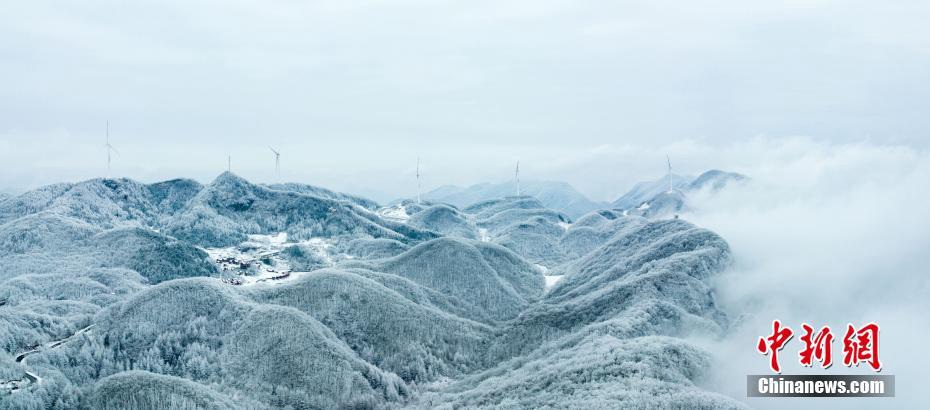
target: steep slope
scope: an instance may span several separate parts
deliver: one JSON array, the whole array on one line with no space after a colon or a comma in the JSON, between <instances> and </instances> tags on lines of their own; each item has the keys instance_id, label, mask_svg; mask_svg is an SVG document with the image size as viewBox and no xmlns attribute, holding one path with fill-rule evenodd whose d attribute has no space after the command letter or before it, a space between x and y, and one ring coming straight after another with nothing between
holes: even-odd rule
<instances>
[{"instance_id":1,"label":"steep slope","mask_svg":"<svg viewBox=\"0 0 930 410\"><path fill-rule=\"evenodd\" d=\"M417 213L410 217L407 223L413 226L423 229L437 232L445 236L459 237L469 239L476 239L477 235L475 227L468 221L466 216L450 206L441 204L431 206Z\"/></svg>"},{"instance_id":2,"label":"steep slope","mask_svg":"<svg viewBox=\"0 0 930 410\"><path fill-rule=\"evenodd\" d=\"M373 270L400 275L421 285L472 304L479 313L500 320L513 317L541 295L543 287L541 274L529 265L509 255L507 250L498 247L495 253L482 253L481 248L493 245L461 239L441 238L421 244L398 256L373 264Z\"/></svg>"},{"instance_id":3,"label":"steep slope","mask_svg":"<svg viewBox=\"0 0 930 410\"><path fill-rule=\"evenodd\" d=\"M293 307L315 318L327 326L365 360L381 368L397 374L405 380L423 382L439 376L455 376L474 367L483 356L484 340L491 332L490 327L446 313L431 306L417 303L369 278L347 271L326 268L309 274L296 281L283 286L264 288L256 292L256 301Z\"/></svg>"},{"instance_id":4,"label":"steep slope","mask_svg":"<svg viewBox=\"0 0 930 410\"><path fill-rule=\"evenodd\" d=\"M98 314L92 338L85 341L90 349L103 349L112 360L112 364L105 363L99 374L103 376L119 367L119 363L131 363L133 368L200 381L220 381L223 385L264 403L285 407L373 406L378 403L402 400L408 393L406 385L395 375L383 372L362 360L324 325L296 309L251 303L217 280L189 279L169 282L146 290ZM71 371L81 371L79 364ZM73 350L81 347L76 342Z\"/></svg>"},{"instance_id":5,"label":"steep slope","mask_svg":"<svg viewBox=\"0 0 930 410\"><path fill-rule=\"evenodd\" d=\"M499 354L508 357L525 353L529 345L524 342L550 340L575 332L586 326L596 326L612 322L636 326L624 332L625 337L640 336L654 333L654 324L661 324L661 334L678 335L686 324L698 323L709 332L717 331L725 319L716 307L706 279L723 268L729 260L729 247L719 236L680 220L651 221L637 218L624 225L608 242L581 258L559 268L564 277L541 301L523 312L504 337L498 340Z\"/></svg>"},{"instance_id":6,"label":"steep slope","mask_svg":"<svg viewBox=\"0 0 930 410\"><path fill-rule=\"evenodd\" d=\"M0 282L0 350L8 352L20 352L31 346L41 345L49 341L61 339L90 324L94 316L101 308L118 301L143 288L142 279L137 273L124 269L89 269L79 272L49 273L18 275L11 279Z\"/></svg>"},{"instance_id":7,"label":"steep slope","mask_svg":"<svg viewBox=\"0 0 930 410\"><path fill-rule=\"evenodd\" d=\"M377 239L359 238L348 242L343 250L346 254L363 259L375 259L386 258L396 256L408 250L409 246L395 240L381 238Z\"/></svg>"},{"instance_id":8,"label":"steep slope","mask_svg":"<svg viewBox=\"0 0 930 410\"><path fill-rule=\"evenodd\" d=\"M492 241L513 251L530 261L546 266L555 266L565 261L566 257L559 240L565 232L565 228L555 223L549 218L538 216L534 216L526 220L508 226L504 229L498 229L494 231L495 235Z\"/></svg>"},{"instance_id":9,"label":"steep slope","mask_svg":"<svg viewBox=\"0 0 930 410\"><path fill-rule=\"evenodd\" d=\"M543 221L556 225L570 223L570 219L566 215L544 208L525 208L515 207L502 210L488 209L480 212L476 217L478 226L487 230L494 236L502 234L516 225L526 222L530 220Z\"/></svg>"},{"instance_id":10,"label":"steep slope","mask_svg":"<svg viewBox=\"0 0 930 410\"><path fill-rule=\"evenodd\" d=\"M151 197L151 202L160 210L163 215L170 215L175 213L182 209L203 187L203 185L195 181L188 179L175 179L151 184L150 183L147 187Z\"/></svg>"},{"instance_id":11,"label":"steep slope","mask_svg":"<svg viewBox=\"0 0 930 410\"><path fill-rule=\"evenodd\" d=\"M487 313L477 308L471 303L422 285L398 275L373 271L369 266L365 268L346 268L345 270L355 274L375 281L411 301L422 306L428 307L483 324L493 324L497 322Z\"/></svg>"},{"instance_id":12,"label":"steep slope","mask_svg":"<svg viewBox=\"0 0 930 410\"><path fill-rule=\"evenodd\" d=\"M565 261L566 256L559 245L559 241L570 221L568 216L544 207L540 201L532 197L520 196L484 201L470 205L463 210L471 216L479 230L479 235L482 240L501 245L515 252L530 262L546 266L554 266Z\"/></svg>"},{"instance_id":13,"label":"steep slope","mask_svg":"<svg viewBox=\"0 0 930 410\"><path fill-rule=\"evenodd\" d=\"M216 410L238 408L235 402L214 391L208 387L182 378L141 371L127 371L104 378L97 383L88 401L89 407L106 410L110 409L117 410L129 408L142 410L175 409L212 409ZM260 405L251 401L238 399L238 405Z\"/></svg>"},{"instance_id":14,"label":"steep slope","mask_svg":"<svg viewBox=\"0 0 930 410\"><path fill-rule=\"evenodd\" d=\"M603 244L619 231L621 231L621 226L636 220L626 217L620 212L608 210L602 210L587 215L574 222L566 231L564 235L559 239L561 248L567 259L575 259L587 254Z\"/></svg>"},{"instance_id":15,"label":"steep slope","mask_svg":"<svg viewBox=\"0 0 930 410\"><path fill-rule=\"evenodd\" d=\"M680 220L652 221L636 217L624 217L612 212L601 212L581 218L577 229L614 232L593 251L558 269L567 276L539 302L530 306L502 330L501 336L493 340L488 370L475 373L424 395L420 402L423 406L540 408L570 405L616 408L744 408L741 404L725 397L704 391L697 386L709 361L708 355L680 338L690 334L718 335L727 320L717 309L706 279L727 264L729 249L725 242L712 233Z\"/></svg>"},{"instance_id":16,"label":"steep slope","mask_svg":"<svg viewBox=\"0 0 930 410\"><path fill-rule=\"evenodd\" d=\"M709 367L710 359L706 354L678 339L654 336L628 339L594 334L573 345L563 346L547 346L527 357L505 362L489 370L455 382L444 389L424 396L421 401L425 408L443 405L459 408L623 408L650 409L654 408L737 409L746 407L731 399L705 391L696 386L705 368Z\"/></svg>"}]
</instances>

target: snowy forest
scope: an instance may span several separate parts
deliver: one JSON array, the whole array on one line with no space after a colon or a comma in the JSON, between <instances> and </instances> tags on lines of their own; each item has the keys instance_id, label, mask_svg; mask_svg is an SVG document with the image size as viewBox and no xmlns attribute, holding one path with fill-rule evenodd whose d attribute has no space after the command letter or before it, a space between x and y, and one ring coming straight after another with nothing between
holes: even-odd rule
<instances>
[{"instance_id":1,"label":"snowy forest","mask_svg":"<svg viewBox=\"0 0 930 410\"><path fill-rule=\"evenodd\" d=\"M422 200L406 199L386 204L305 184L255 184L227 171L207 185L184 179L147 184L128 179L100 179L52 185L0 199L0 409L90 409L571 408L743 408L744 404L704 387L709 354L691 341L695 336L713 340L724 336L733 319L719 309L711 279L731 263L731 250L725 238L680 218L690 192L716 190L748 179L741 175L711 170L696 178L677 177L642 183L611 204L582 200L568 184L534 187L518 197L493 184L432 193Z\"/></svg>"}]
</instances>

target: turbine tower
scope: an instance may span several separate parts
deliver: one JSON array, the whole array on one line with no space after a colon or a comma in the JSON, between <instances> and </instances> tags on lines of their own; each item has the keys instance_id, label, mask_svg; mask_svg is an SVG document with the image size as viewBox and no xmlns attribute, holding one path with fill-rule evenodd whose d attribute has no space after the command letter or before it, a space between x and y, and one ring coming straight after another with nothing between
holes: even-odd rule
<instances>
[{"instance_id":1,"label":"turbine tower","mask_svg":"<svg viewBox=\"0 0 930 410\"><path fill-rule=\"evenodd\" d=\"M228 155L228 167L227 171L230 172L231 172L231 155Z\"/></svg>"},{"instance_id":2,"label":"turbine tower","mask_svg":"<svg viewBox=\"0 0 930 410\"><path fill-rule=\"evenodd\" d=\"M673 192L672 177L672 172L671 174L672 168L668 154L667 157L668 173L667 175L669 187L669 191L667 192L671 193Z\"/></svg>"},{"instance_id":3,"label":"turbine tower","mask_svg":"<svg viewBox=\"0 0 930 410\"><path fill-rule=\"evenodd\" d=\"M516 164L515 175L516 193L517 197L521 195L520 185L519 172L519 159Z\"/></svg>"},{"instance_id":4,"label":"turbine tower","mask_svg":"<svg viewBox=\"0 0 930 410\"><path fill-rule=\"evenodd\" d=\"M278 151L273 148L269 146L270 150L274 153L275 157L275 167L278 180L279 183L280 181L280 155L279 151Z\"/></svg>"},{"instance_id":5,"label":"turbine tower","mask_svg":"<svg viewBox=\"0 0 930 410\"><path fill-rule=\"evenodd\" d=\"M417 184L417 204L419 205L421 202L421 192L420 171L420 159L418 156L417 158L416 174Z\"/></svg>"},{"instance_id":6,"label":"turbine tower","mask_svg":"<svg viewBox=\"0 0 930 410\"><path fill-rule=\"evenodd\" d=\"M111 159L112 153L118 153L118 151L110 144L109 139L109 123L107 119L106 126L106 142L105 146L107 153L107 178L110 178L111 164Z\"/></svg>"}]
</instances>

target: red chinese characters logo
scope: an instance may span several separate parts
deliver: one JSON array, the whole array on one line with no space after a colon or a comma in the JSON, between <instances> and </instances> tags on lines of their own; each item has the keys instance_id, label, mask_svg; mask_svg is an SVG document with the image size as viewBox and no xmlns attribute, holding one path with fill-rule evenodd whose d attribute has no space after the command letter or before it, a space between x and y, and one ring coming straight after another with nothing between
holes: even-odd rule
<instances>
[{"instance_id":1,"label":"red chinese characters logo","mask_svg":"<svg viewBox=\"0 0 930 410\"><path fill-rule=\"evenodd\" d=\"M804 343L804 347L799 354L801 365L811 367L814 359L821 362L822 368L829 368L832 364L832 345L833 337L829 327L825 326L819 330L815 336L812 327L806 323L801 325L805 333L802 335L800 340Z\"/></svg>"},{"instance_id":2,"label":"red chinese characters logo","mask_svg":"<svg viewBox=\"0 0 930 410\"><path fill-rule=\"evenodd\" d=\"M880 371L882 367L878 354L879 344L879 326L874 323L870 323L856 330L852 324L848 324L846 333L843 340L844 346L844 365L848 366L859 365L860 362L866 362L874 371Z\"/></svg>"},{"instance_id":3,"label":"red chinese characters logo","mask_svg":"<svg viewBox=\"0 0 930 410\"><path fill-rule=\"evenodd\" d=\"M793 331L789 328L782 326L780 321L776 320L773 323L773 334L765 338L760 338L757 345L757 350L764 355L770 354L770 368L776 373L780 373L780 366L778 360L778 351L782 349L787 341L793 336Z\"/></svg>"},{"instance_id":4,"label":"red chinese characters logo","mask_svg":"<svg viewBox=\"0 0 930 410\"><path fill-rule=\"evenodd\" d=\"M879 326L874 323L869 323L857 329L852 324L848 325L843 341L843 364L848 367L865 363L875 371L880 371L882 367L879 357ZM824 326L815 332L815 328L805 322L802 326L803 333L800 337L803 346L798 355L801 366L811 367L815 361L820 362L822 368L829 368L832 364L832 345L834 337L829 326ZM782 325L779 320L773 321L772 334L759 338L756 349L759 353L770 356L770 367L774 373L780 373L781 369L778 358L778 353L791 339L794 334L791 328Z\"/></svg>"}]
</instances>

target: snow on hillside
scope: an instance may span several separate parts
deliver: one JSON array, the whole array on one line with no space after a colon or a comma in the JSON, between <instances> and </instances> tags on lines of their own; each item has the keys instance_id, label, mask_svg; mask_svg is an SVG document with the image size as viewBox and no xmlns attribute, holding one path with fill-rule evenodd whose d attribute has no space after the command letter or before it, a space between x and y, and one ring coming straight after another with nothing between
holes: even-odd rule
<instances>
[{"instance_id":1,"label":"snow on hillside","mask_svg":"<svg viewBox=\"0 0 930 410\"><path fill-rule=\"evenodd\" d=\"M292 247L304 247L311 250L316 258L322 262L321 267L332 267L335 263L335 259L352 258L348 254L332 255L333 241L322 238L311 238L306 240L289 242L287 233L282 232L271 235L249 235L247 241L235 246L220 248L203 248L222 273L224 282L236 285L274 284L293 279L307 273L292 268L292 264L286 256L286 251Z\"/></svg>"},{"instance_id":2,"label":"snow on hillside","mask_svg":"<svg viewBox=\"0 0 930 410\"><path fill-rule=\"evenodd\" d=\"M410 216L406 213L406 209L401 204L392 206L381 208L377 211L378 215L385 219L386 219L398 222L406 222Z\"/></svg>"},{"instance_id":3,"label":"snow on hillside","mask_svg":"<svg viewBox=\"0 0 930 410\"><path fill-rule=\"evenodd\" d=\"M578 217L596 209L607 207L608 204L590 200L567 183L556 181L521 181L521 194L536 198L547 208L562 212L572 217ZM445 186L438 188L423 195L424 198L434 202L443 202L462 207L483 201L492 200L514 195L516 186L511 182L492 184L488 183L478 184L467 187Z\"/></svg>"},{"instance_id":4,"label":"snow on hillside","mask_svg":"<svg viewBox=\"0 0 930 410\"><path fill-rule=\"evenodd\" d=\"M716 307L710 279L728 263L729 247L720 236L681 220L656 220L639 215L666 207L654 197L625 210L602 210L572 215L548 205L546 196L503 196L460 205L406 201L382 209L364 199L302 184L258 185L227 172L205 187L187 179L148 184L122 179L101 179L45 187L0 201L0 350L0 408L118 408L128 402L139 408L528 408L581 406L619 408L740 407L735 401L698 388L707 355L681 338L687 332L719 335L729 321ZM711 188L725 176L714 173L703 180Z\"/></svg>"},{"instance_id":5,"label":"snow on hillside","mask_svg":"<svg viewBox=\"0 0 930 410\"><path fill-rule=\"evenodd\" d=\"M692 210L688 203L690 195L700 193L712 195L731 184L744 183L749 178L741 174L716 170L709 170L695 178L672 175L672 183L673 187L670 191L668 177L657 180L637 183L633 188L614 202L612 206L623 211L624 215L635 215L650 218L668 218Z\"/></svg>"}]
</instances>

